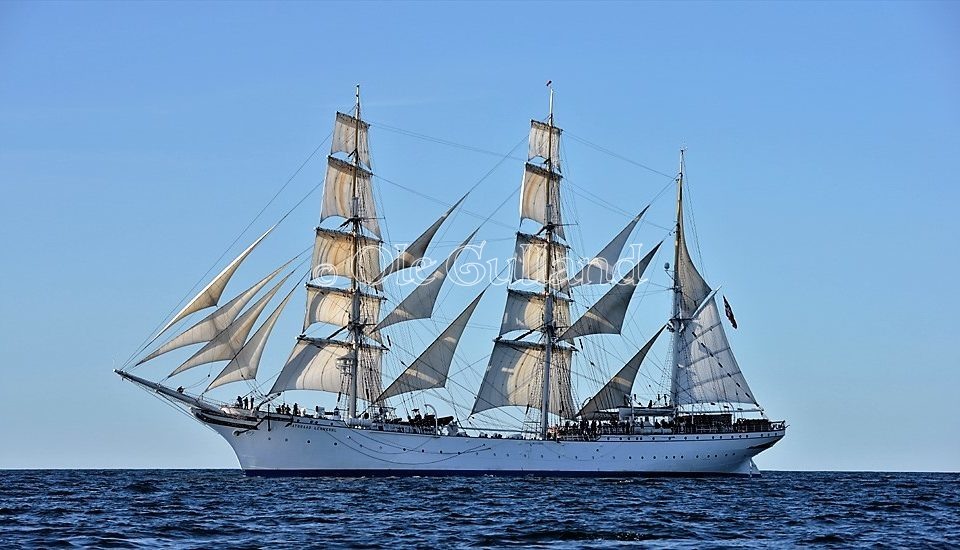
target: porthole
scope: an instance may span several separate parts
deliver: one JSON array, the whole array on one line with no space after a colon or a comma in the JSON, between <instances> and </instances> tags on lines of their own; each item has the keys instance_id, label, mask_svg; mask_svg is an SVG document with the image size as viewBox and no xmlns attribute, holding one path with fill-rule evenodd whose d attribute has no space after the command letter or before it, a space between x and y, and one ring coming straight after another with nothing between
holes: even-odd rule
<instances>
[{"instance_id":1,"label":"porthole","mask_svg":"<svg viewBox=\"0 0 960 550\"><path fill-rule=\"evenodd\" d=\"M308 440L305 442L309 444L312 442L309 440Z\"/></svg>"},{"instance_id":2,"label":"porthole","mask_svg":"<svg viewBox=\"0 0 960 550\"><path fill-rule=\"evenodd\" d=\"M334 446L337 446L339 444L336 442L334 442Z\"/></svg>"},{"instance_id":3,"label":"porthole","mask_svg":"<svg viewBox=\"0 0 960 550\"><path fill-rule=\"evenodd\" d=\"M288 442L288 438L285 438L284 441L287 442Z\"/></svg>"}]
</instances>

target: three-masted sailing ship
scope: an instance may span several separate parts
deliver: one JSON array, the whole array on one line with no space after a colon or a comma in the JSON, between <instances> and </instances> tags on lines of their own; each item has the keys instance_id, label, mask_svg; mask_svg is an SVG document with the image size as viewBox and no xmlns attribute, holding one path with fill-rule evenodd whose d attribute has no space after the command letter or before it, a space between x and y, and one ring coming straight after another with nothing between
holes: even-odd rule
<instances>
[{"instance_id":1,"label":"three-masted sailing ship","mask_svg":"<svg viewBox=\"0 0 960 550\"><path fill-rule=\"evenodd\" d=\"M422 234L382 266L385 245L375 202L367 123L361 117L359 86L354 111L336 115L310 266L285 294L281 292L303 266L291 259L224 303L220 300L238 268L275 228L270 228L224 268L163 327L153 341L167 338L132 365L116 371L120 376L189 411L193 418L218 432L232 447L244 472L251 475L575 475L757 474L753 457L785 437L785 422L768 420L749 387L727 341L715 293L692 262L684 226L683 158L678 175L671 278L672 308L669 318L589 399L576 403L572 389L578 354L591 338L621 334L635 291L662 244L653 247L628 269L618 269L624 249L646 208L573 275L561 207L560 128L554 124L552 89L548 118L531 122L520 196L520 230L517 234L504 313L468 418L440 416L430 403L398 415L397 398L445 387L451 380L451 365L477 306L490 287L480 290L427 347L384 387L383 363L393 344L389 331L402 323L432 318L442 289L463 250L477 237L474 231L386 313L384 282L412 268L422 267L434 237L464 198L445 211ZM273 329L302 281L307 305L303 328L279 373L258 383L261 359ZM639 401L633 392L636 378L652 347L665 332L670 333L669 386L657 400ZM181 348L203 344L160 383L130 373L134 368ZM167 381L199 366L227 362L199 395ZM511 431L477 425L475 415L512 408L525 410L525 422ZM289 406L284 392L311 390L338 395L335 408ZM574 290L587 285L607 290L575 320L571 310ZM250 390L233 401L216 400L207 391L241 381ZM213 311L178 333L170 330L211 307ZM264 321L255 327L271 303L277 300Z\"/></svg>"}]
</instances>

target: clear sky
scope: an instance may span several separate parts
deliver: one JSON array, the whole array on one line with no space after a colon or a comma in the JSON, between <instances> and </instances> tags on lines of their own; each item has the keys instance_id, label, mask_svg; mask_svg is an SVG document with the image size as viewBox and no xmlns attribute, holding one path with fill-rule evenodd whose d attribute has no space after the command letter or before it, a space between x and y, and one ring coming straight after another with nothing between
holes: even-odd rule
<instances>
[{"instance_id":1,"label":"clear sky","mask_svg":"<svg viewBox=\"0 0 960 550\"><path fill-rule=\"evenodd\" d=\"M960 8L950 3L268 3L6 3L0 4L0 290L0 398L7 414L0 426L0 467L234 467L237 462L225 441L115 376L110 370L123 363L331 131L334 111L352 106L354 84L362 83L378 175L378 192L392 241L405 242L493 168L464 207L485 216L510 199L480 231L496 255L509 254L522 161L439 143L410 133L504 154L524 138L529 119L546 116L546 80L556 84L558 122L567 132L565 159L582 255L594 251L671 181L639 164L673 175L680 146L687 146L691 204L705 276L732 301L741 329L728 332L747 379L771 417L789 420L789 436L757 460L762 469L959 470L960 418L954 408L960 376L956 331L960 182ZM314 192L237 274L236 291L310 244L320 198ZM324 146L229 252L251 241L322 180ZM673 205L669 186L634 237L647 248L667 236ZM300 327L300 304L284 315L262 370L276 372ZM638 340L667 318L667 302L652 289L636 309ZM458 371L482 368L491 335L480 327L461 350ZM437 251L442 255L480 221L462 213L444 231ZM503 306L503 290L495 289L476 314L494 326ZM171 357L136 372L158 380L178 363ZM469 298L451 293L445 311L455 314ZM425 200L388 182L399 183L440 201ZM463 372L462 385L475 385L480 375ZM583 141L617 153L605 155Z\"/></svg>"}]
</instances>

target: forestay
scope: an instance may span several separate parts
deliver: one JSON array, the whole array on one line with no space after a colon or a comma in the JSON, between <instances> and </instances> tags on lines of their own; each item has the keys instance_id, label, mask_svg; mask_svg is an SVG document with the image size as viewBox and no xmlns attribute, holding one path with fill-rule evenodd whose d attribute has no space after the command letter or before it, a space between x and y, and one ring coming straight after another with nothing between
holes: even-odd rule
<instances>
[{"instance_id":1,"label":"forestay","mask_svg":"<svg viewBox=\"0 0 960 550\"><path fill-rule=\"evenodd\" d=\"M530 342L501 340L496 342L471 414L506 406L527 406L540 408L542 397L541 380L544 348L543 344ZM551 366L549 412L565 418L572 418L576 412L571 387L572 348L565 346L553 346Z\"/></svg>"}]
</instances>

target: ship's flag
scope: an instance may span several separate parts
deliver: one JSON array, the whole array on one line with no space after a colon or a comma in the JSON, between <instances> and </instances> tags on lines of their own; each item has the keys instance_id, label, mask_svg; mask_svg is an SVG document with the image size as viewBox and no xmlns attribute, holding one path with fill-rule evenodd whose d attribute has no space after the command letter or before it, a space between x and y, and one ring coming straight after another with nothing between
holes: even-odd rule
<instances>
[{"instance_id":1,"label":"ship's flag","mask_svg":"<svg viewBox=\"0 0 960 550\"><path fill-rule=\"evenodd\" d=\"M548 80L546 84L547 87L551 86L552 82L552 80Z\"/></svg>"},{"instance_id":2,"label":"ship's flag","mask_svg":"<svg viewBox=\"0 0 960 550\"><path fill-rule=\"evenodd\" d=\"M737 329L738 327L734 314L730 305L725 296L723 297L725 312L725 314L734 329Z\"/></svg>"}]
</instances>

